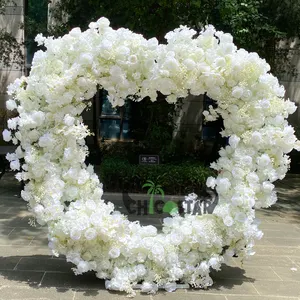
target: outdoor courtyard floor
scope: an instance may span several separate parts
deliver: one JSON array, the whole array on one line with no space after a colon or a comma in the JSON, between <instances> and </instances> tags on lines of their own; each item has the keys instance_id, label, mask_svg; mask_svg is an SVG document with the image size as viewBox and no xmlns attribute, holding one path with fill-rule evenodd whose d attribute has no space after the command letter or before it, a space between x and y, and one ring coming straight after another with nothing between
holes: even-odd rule
<instances>
[{"instance_id":1,"label":"outdoor courtyard floor","mask_svg":"<svg viewBox=\"0 0 300 300\"><path fill-rule=\"evenodd\" d=\"M264 232L264 236L255 247L256 254L241 266L234 258L229 266L224 266L220 272L214 273L215 284L207 290L181 289L173 293L160 292L152 296L137 293L136 300L143 299L152 299L231 300L251 300L300 299L300 176L290 174L285 180L277 184L277 189L280 201L275 206L267 210L259 210L256 217L261 220L261 228ZM71 272L72 265L66 262L64 258L53 258L47 247L46 228L32 227L28 224L30 215L26 208L26 203L18 197L19 191L19 186L11 173L6 173L0 182L0 299L6 300L15 299L27 300L32 299L78 300L89 299L128 299L123 293L111 292L104 289L104 280L99 280L92 274L76 276ZM122 207L121 195L106 195L116 203L117 208ZM151 219L145 218L145 222L152 223Z\"/></svg>"}]
</instances>

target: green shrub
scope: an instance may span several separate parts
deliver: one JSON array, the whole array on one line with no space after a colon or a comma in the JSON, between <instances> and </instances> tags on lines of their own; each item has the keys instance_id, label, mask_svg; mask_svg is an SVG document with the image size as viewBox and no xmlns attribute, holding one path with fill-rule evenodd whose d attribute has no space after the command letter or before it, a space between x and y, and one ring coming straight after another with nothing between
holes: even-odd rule
<instances>
[{"instance_id":1,"label":"green shrub","mask_svg":"<svg viewBox=\"0 0 300 300\"><path fill-rule=\"evenodd\" d=\"M100 178L103 183L105 191L116 192L127 192L146 193L146 190L142 190L142 185L146 183L147 180L151 180L162 186L165 194L172 194L176 195L185 194L192 192L199 193L205 185L207 177L214 175L214 172L200 163L184 163L175 165L173 164L167 164L152 166L144 165L130 164L127 159L113 158L107 158L102 163L100 167Z\"/></svg>"}]
</instances>

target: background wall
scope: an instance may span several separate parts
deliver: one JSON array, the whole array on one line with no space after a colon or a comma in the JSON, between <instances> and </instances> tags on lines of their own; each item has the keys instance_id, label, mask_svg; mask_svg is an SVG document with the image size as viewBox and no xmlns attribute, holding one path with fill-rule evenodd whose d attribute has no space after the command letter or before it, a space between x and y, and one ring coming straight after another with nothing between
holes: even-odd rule
<instances>
[{"instance_id":1,"label":"background wall","mask_svg":"<svg viewBox=\"0 0 300 300\"><path fill-rule=\"evenodd\" d=\"M0 29L4 29L9 32L16 38L18 42L23 43L24 41L24 30L19 27L24 21L24 0L14 0L8 2L3 15L0 15ZM0 131L2 131L6 117L5 101L8 100L8 96L6 92L7 86L17 78L24 75L24 67L13 63L10 67L6 67L0 63ZM23 45L22 46L23 54L25 50ZM2 133L1 136L2 139Z\"/></svg>"}]
</instances>

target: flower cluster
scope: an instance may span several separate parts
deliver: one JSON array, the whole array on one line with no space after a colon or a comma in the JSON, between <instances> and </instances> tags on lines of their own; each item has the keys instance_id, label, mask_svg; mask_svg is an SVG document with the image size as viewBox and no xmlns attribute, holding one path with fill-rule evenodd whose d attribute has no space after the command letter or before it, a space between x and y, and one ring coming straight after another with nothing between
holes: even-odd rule
<instances>
[{"instance_id":1,"label":"flower cluster","mask_svg":"<svg viewBox=\"0 0 300 300\"><path fill-rule=\"evenodd\" d=\"M284 177L289 167L288 153L293 149L300 150L300 145L286 119L295 109L295 105L288 100L284 100L284 90L276 78L269 73L270 66L255 53L250 53L235 46L231 35L216 30L210 25L197 35L195 31L183 26L166 35L167 44L159 44L155 38L148 40L126 29L113 30L106 18L100 18L97 22L93 22L84 33L77 27L61 38L48 38L38 35L36 41L47 49L35 54L30 75L17 80L7 88L11 99L7 101L7 110L17 110L18 116L8 121L8 129L3 132L3 139L18 145L16 152L7 155L11 168L19 171L16 178L27 182L22 196L40 224L46 224L49 229L49 245L55 254L63 254L76 266L74 270L77 275L94 269L99 278L106 278L106 288L133 293L133 286L142 281L142 291L152 293L162 286L169 291L176 289L176 282L181 281L196 287L206 287L213 284L209 274L211 268L218 270L227 259L236 253L241 259L251 254L254 240L261 238L262 233L254 222L255 215L254 208L271 206L276 200L273 182ZM126 97L138 102L147 96L155 102L158 91L165 95L168 102L173 103L189 94L198 95L207 92L208 96L217 100L218 106L204 112L207 121L224 118L223 136L229 137L229 145L220 150L220 159L211 165L220 175L208 178L206 186L217 189L219 204L211 215L175 215L164 220L163 229L159 234L154 226L142 226L137 222L129 222L127 217L114 210L113 204L104 202L102 186L91 165L84 164L88 151L84 140L90 134L80 115L89 104L86 100L94 95L99 85L109 92L109 101L115 106L122 106Z\"/></svg>"}]
</instances>

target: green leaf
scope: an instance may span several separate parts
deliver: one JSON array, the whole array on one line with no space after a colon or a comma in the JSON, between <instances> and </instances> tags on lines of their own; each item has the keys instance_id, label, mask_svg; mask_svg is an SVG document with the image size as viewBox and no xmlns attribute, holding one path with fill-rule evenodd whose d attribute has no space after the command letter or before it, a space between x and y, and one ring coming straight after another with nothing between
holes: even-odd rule
<instances>
[{"instance_id":1,"label":"green leaf","mask_svg":"<svg viewBox=\"0 0 300 300\"><path fill-rule=\"evenodd\" d=\"M145 181L153 185L154 187L155 185L155 183L153 181L149 180Z\"/></svg>"},{"instance_id":2,"label":"green leaf","mask_svg":"<svg viewBox=\"0 0 300 300\"><path fill-rule=\"evenodd\" d=\"M148 187L152 187L152 184L148 183L145 184L141 187L143 188Z\"/></svg>"},{"instance_id":3,"label":"green leaf","mask_svg":"<svg viewBox=\"0 0 300 300\"><path fill-rule=\"evenodd\" d=\"M162 196L163 199L164 197L164 193L163 189L159 188L157 188L157 192L161 194Z\"/></svg>"},{"instance_id":4,"label":"green leaf","mask_svg":"<svg viewBox=\"0 0 300 300\"><path fill-rule=\"evenodd\" d=\"M154 194L155 190L153 187L151 188L147 191L147 193L148 195L153 194Z\"/></svg>"},{"instance_id":5,"label":"green leaf","mask_svg":"<svg viewBox=\"0 0 300 300\"><path fill-rule=\"evenodd\" d=\"M166 202L163 208L163 212L168 213L175 212L176 208L178 212L178 205L173 201L169 201L167 202Z\"/></svg>"}]
</instances>

